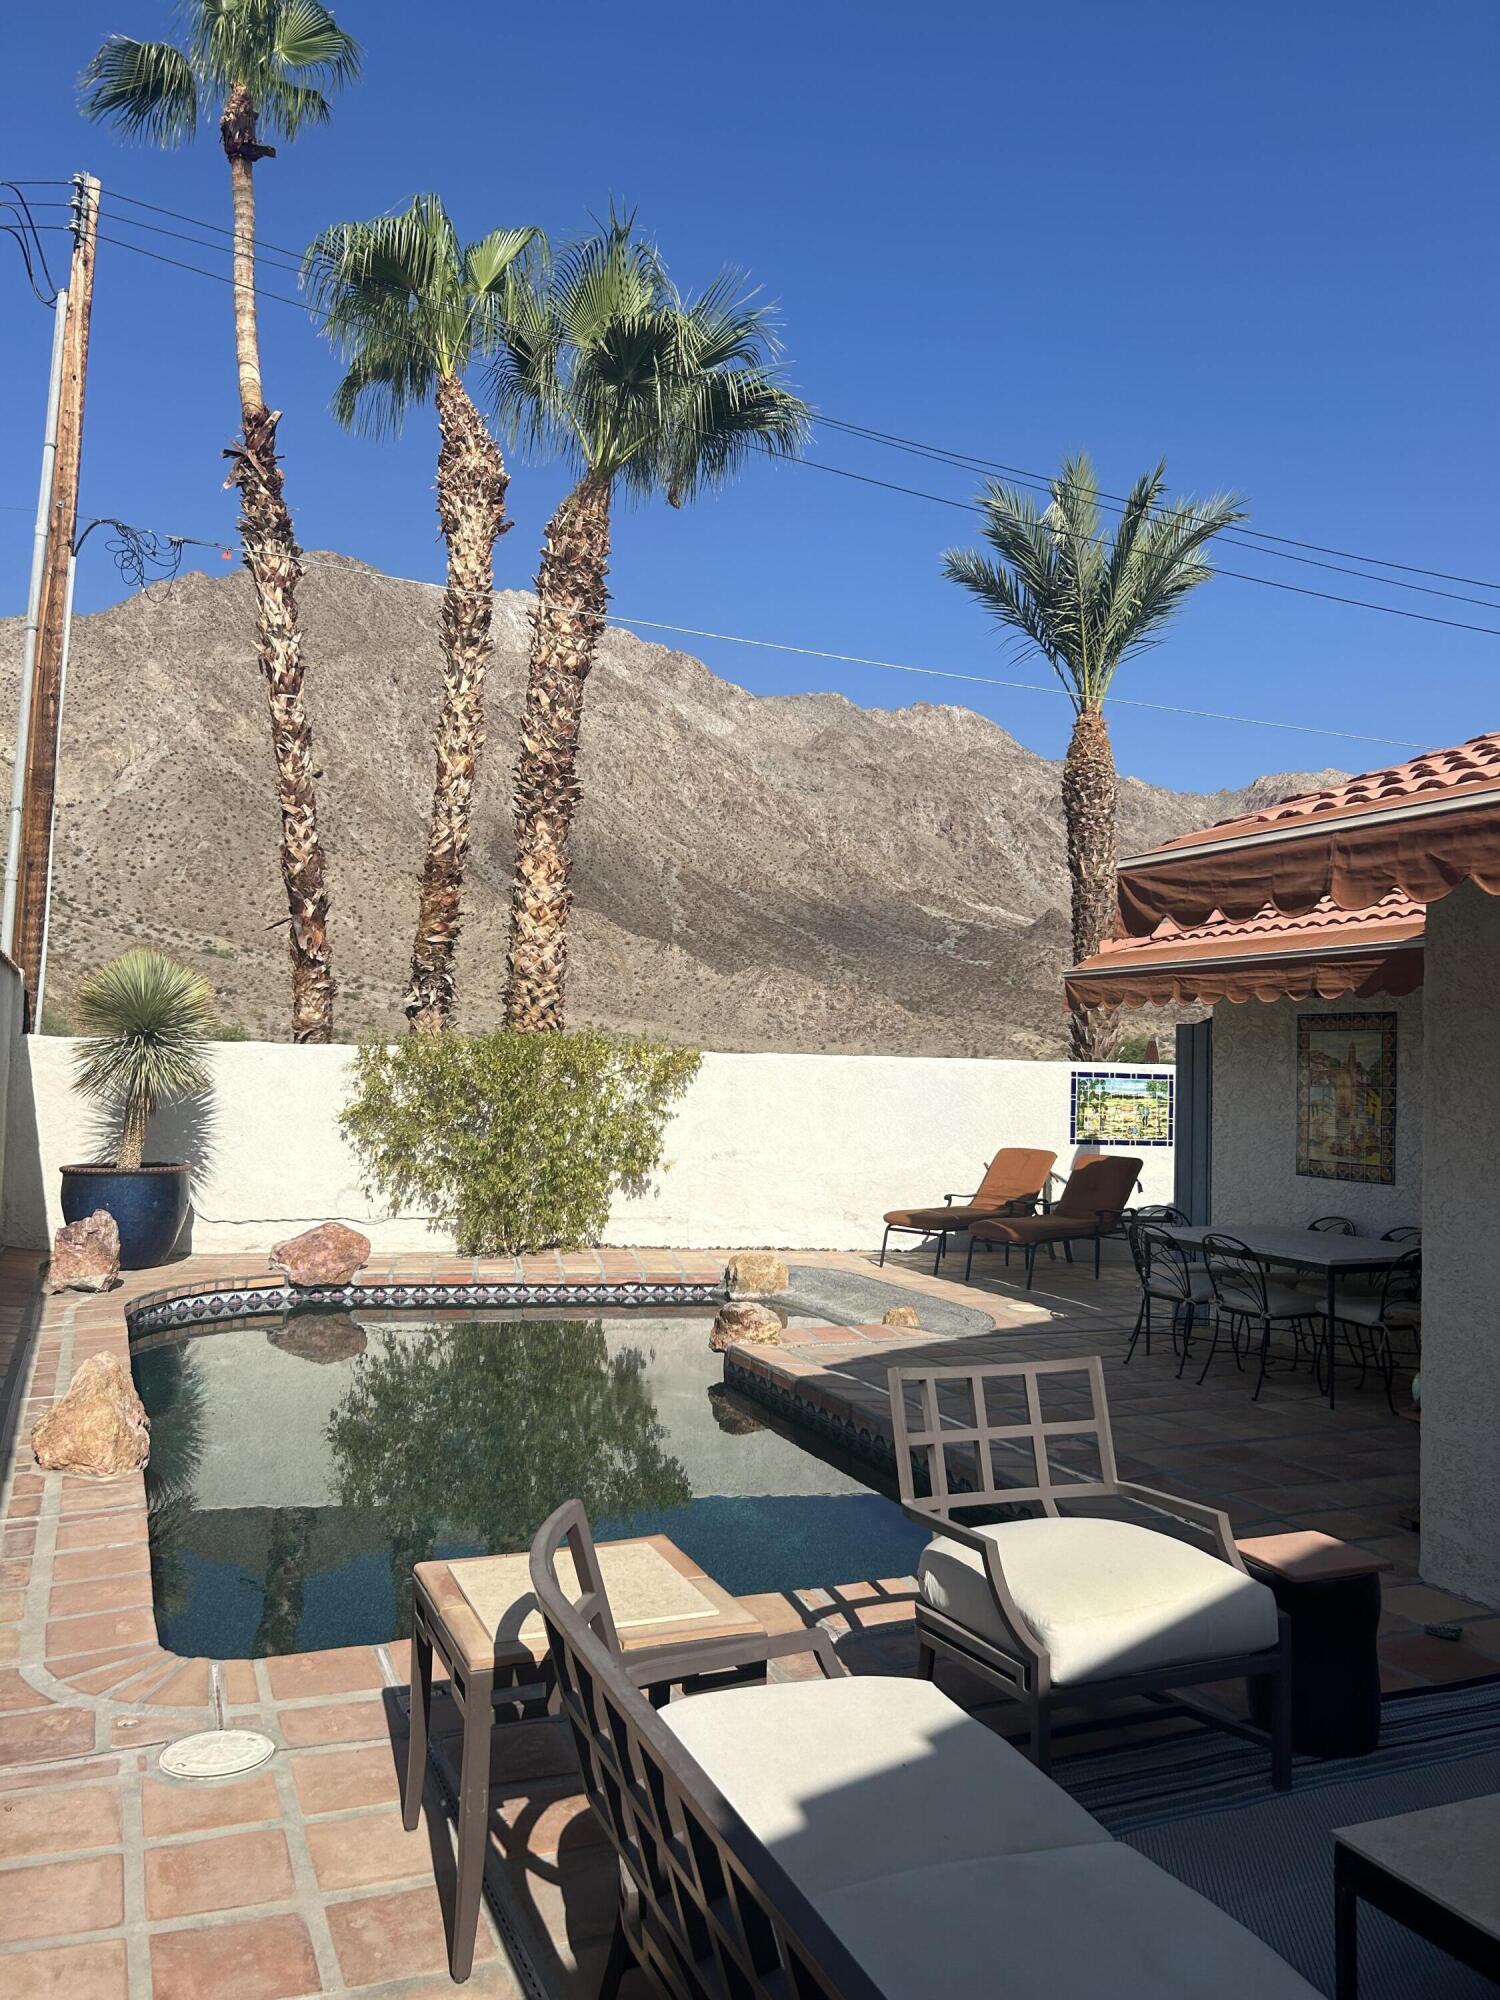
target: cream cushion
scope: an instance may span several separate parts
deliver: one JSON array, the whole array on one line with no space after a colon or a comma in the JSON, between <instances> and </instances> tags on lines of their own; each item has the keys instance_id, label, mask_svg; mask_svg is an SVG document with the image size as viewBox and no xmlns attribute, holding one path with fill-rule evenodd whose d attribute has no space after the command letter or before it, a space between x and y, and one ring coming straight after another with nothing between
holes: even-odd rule
<instances>
[{"instance_id":1,"label":"cream cushion","mask_svg":"<svg viewBox=\"0 0 1500 2000\"><path fill-rule=\"evenodd\" d=\"M1170 1665L1266 1650L1278 1644L1278 1615L1271 1590L1217 1557L1164 1533L1131 1522L1047 1517L986 1526L977 1532L996 1543L1007 1585L1027 1624L1050 1656L1052 1683L1062 1687ZM938 1534L920 1558L918 1576L922 1599L960 1625L1010 1652L1016 1651L992 1595L980 1552Z\"/></svg>"},{"instance_id":2,"label":"cream cushion","mask_svg":"<svg viewBox=\"0 0 1500 2000\"><path fill-rule=\"evenodd\" d=\"M695 1695L667 1706L660 1718L807 1894L943 1863L962 1862L1062 1845L1107 1843L1109 1835L1094 1819L999 1736L970 1717L930 1682L904 1678L862 1677L756 1686Z\"/></svg>"},{"instance_id":3,"label":"cream cushion","mask_svg":"<svg viewBox=\"0 0 1500 2000\"><path fill-rule=\"evenodd\" d=\"M1311 2000L1316 1990L1258 1938L1137 1852L1112 1842L1055 1848L996 1860L953 1863L813 1894L814 1905L889 2000L933 2000L936 1995L994 1996L994 2000L1234 2000Z\"/></svg>"}]
</instances>

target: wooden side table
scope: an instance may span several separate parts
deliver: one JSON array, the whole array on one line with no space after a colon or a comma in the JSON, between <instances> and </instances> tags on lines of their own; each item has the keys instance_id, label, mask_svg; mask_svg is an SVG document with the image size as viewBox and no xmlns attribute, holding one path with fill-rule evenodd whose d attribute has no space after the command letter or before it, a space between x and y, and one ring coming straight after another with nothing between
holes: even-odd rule
<instances>
[{"instance_id":1,"label":"wooden side table","mask_svg":"<svg viewBox=\"0 0 1500 2000\"><path fill-rule=\"evenodd\" d=\"M1299 1531L1237 1541L1250 1573L1273 1590L1279 1609L1287 1613L1291 1625L1293 1748L1298 1752L1327 1758L1367 1755L1379 1746L1381 1703L1377 1638L1381 1605L1380 1572L1391 1567L1390 1561L1316 1531Z\"/></svg>"},{"instance_id":2,"label":"wooden side table","mask_svg":"<svg viewBox=\"0 0 1500 2000\"><path fill-rule=\"evenodd\" d=\"M528 1553L419 1563L414 1570L410 1735L402 1814L407 1831L418 1826L427 1765L433 1655L443 1660L462 1719L457 1818L457 1876L449 1967L455 1982L471 1973L483 1879L487 1833L491 1732L497 1717L507 1720L545 1714L553 1683L544 1625L530 1585ZM708 1672L737 1669L732 1642L766 1641L763 1625L662 1535L598 1544L599 1561L622 1649L628 1655L661 1656L661 1675L645 1682L652 1701L664 1702L674 1681ZM639 1663L647 1673L656 1663L652 1657ZM558 1566L565 1587L567 1557Z\"/></svg>"}]
</instances>

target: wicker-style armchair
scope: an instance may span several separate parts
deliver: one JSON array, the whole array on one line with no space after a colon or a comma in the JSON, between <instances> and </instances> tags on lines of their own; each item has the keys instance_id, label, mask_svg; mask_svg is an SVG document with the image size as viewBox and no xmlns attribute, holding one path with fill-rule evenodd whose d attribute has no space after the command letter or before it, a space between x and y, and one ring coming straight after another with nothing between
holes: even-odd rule
<instances>
[{"instance_id":1,"label":"wicker-style armchair","mask_svg":"<svg viewBox=\"0 0 1500 2000\"><path fill-rule=\"evenodd\" d=\"M1055 1711L1062 1706L1098 1707L1128 1695L1165 1696L1234 1732L1269 1739L1219 1708L1179 1692L1242 1677L1270 1682L1272 1776L1278 1790L1291 1784L1291 1663L1288 1625L1268 1588L1249 1577L1222 1511L1119 1478L1100 1359L1092 1358L962 1367L894 1367L888 1381L903 1511L935 1533L920 1561L916 1624L922 1673L930 1678L940 1652L987 1678L1020 1706L1028 1721L1033 1759L1046 1769ZM1065 1516L1064 1505L1125 1501L1189 1530L1196 1542L1128 1519ZM1045 1404L1055 1396L1064 1414L1048 1414ZM981 1526L960 1518L978 1512L988 1517Z\"/></svg>"}]
</instances>

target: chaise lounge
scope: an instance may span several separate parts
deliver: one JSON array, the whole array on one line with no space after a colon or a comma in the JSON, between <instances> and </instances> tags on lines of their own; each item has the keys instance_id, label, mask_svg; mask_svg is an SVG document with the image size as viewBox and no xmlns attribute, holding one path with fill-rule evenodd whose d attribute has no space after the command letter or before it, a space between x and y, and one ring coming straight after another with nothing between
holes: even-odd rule
<instances>
[{"instance_id":1,"label":"chaise lounge","mask_svg":"<svg viewBox=\"0 0 1500 2000\"><path fill-rule=\"evenodd\" d=\"M942 1206L897 1209L886 1213L879 1263L883 1264L891 1233L910 1233L939 1238L933 1270L936 1276L946 1251L948 1236L970 1227L976 1220L1032 1213L1043 1196L1057 1158L1055 1151L1011 1147L1000 1149L992 1159L976 1192L966 1202L958 1203L954 1194L947 1195Z\"/></svg>"},{"instance_id":2,"label":"chaise lounge","mask_svg":"<svg viewBox=\"0 0 1500 2000\"><path fill-rule=\"evenodd\" d=\"M533 1543L530 1576L546 1625L561 1709L571 1728L590 1805L620 1862L621 1904L599 2000L614 2000L627 1973L639 1966L655 1993L685 2000L930 2000L936 1993L1030 2000L1312 2000L1314 1989L1256 1937L1105 1830L1025 1758L928 1682L891 1677L851 1677L821 1648L825 1679L694 1692L658 1712L640 1691L651 1662L621 1655L583 1507L574 1500L552 1514ZM574 1602L559 1584L558 1559L567 1546L582 1593ZM747 1657L738 1649L721 1664L742 1669Z\"/></svg>"},{"instance_id":3,"label":"chaise lounge","mask_svg":"<svg viewBox=\"0 0 1500 2000\"><path fill-rule=\"evenodd\" d=\"M1116 1231L1141 1174L1141 1159L1120 1155L1091 1156L1073 1168L1061 1196L1046 1215L1023 1214L975 1220L970 1227L970 1241L964 1280L970 1280L975 1250L983 1243L1007 1249L1020 1246L1025 1252L1026 1288L1032 1287L1037 1249L1045 1244L1050 1252L1060 1243L1071 1263L1073 1242L1092 1241L1094 1248L1094 1273L1099 1276L1102 1238Z\"/></svg>"}]
</instances>

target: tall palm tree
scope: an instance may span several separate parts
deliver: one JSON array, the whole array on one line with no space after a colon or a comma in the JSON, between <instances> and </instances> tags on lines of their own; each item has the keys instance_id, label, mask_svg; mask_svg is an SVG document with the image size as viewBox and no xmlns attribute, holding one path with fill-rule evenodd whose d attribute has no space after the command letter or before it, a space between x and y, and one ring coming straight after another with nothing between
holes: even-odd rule
<instances>
[{"instance_id":1,"label":"tall palm tree","mask_svg":"<svg viewBox=\"0 0 1500 2000\"><path fill-rule=\"evenodd\" d=\"M242 435L226 453L233 465L227 482L240 490L243 556L255 592L258 659L266 682L282 824L281 867L288 904L294 1040L325 1043L332 1038L334 986L330 964L324 855L318 832L311 731L305 707L296 588L302 573L275 448L280 413L265 406L256 315L254 165L276 151L260 141L263 130L289 140L330 118L329 95L358 75L359 47L317 0L184 0L185 46L114 36L104 43L83 73L83 113L167 148L186 143L217 106L220 138L229 167L232 194L234 325Z\"/></svg>"},{"instance_id":2,"label":"tall palm tree","mask_svg":"<svg viewBox=\"0 0 1500 2000\"><path fill-rule=\"evenodd\" d=\"M438 1032L452 1024L455 1003L454 965L477 760L483 745L483 683L491 651L494 543L509 527L504 505L508 478L500 451L461 379L470 364L498 344L506 295L514 289L519 263L539 233L530 228L498 230L465 247L437 196L425 195L400 214L330 227L309 247L303 269L313 305L324 314L324 332L350 365L333 398L334 414L343 425L379 433L399 429L411 403L433 401L441 434L436 486L438 514L447 549L447 580L441 620L445 691L436 736L436 776L405 1010L414 1032Z\"/></svg>"},{"instance_id":3,"label":"tall palm tree","mask_svg":"<svg viewBox=\"0 0 1500 2000\"><path fill-rule=\"evenodd\" d=\"M505 1006L506 1026L523 1030L562 1030L571 890L571 827L581 795L576 766L585 686L605 624L612 501L617 487L638 499L660 494L674 507L728 481L751 453L788 454L800 447L808 427L808 408L778 377L772 314L743 295L733 274L725 274L696 301L688 302L672 287L655 249L635 236L630 221L612 220L608 228L566 253L543 287L522 292L507 316L506 341L495 370L496 402L517 436L561 449L579 477L548 523L541 558L513 805L516 846Z\"/></svg>"},{"instance_id":4,"label":"tall palm tree","mask_svg":"<svg viewBox=\"0 0 1500 2000\"><path fill-rule=\"evenodd\" d=\"M1061 680L1076 713L1061 779L1072 903L1072 945L1075 962L1097 951L1114 926L1118 781L1102 705L1123 660L1158 641L1160 630L1190 592L1213 574L1201 554L1213 537L1245 516L1236 498L1221 495L1162 506L1165 461L1135 481L1110 537L1101 532L1098 481L1087 454L1065 460L1041 512L1026 493L993 482L980 497L985 537L996 557L972 550L949 550L943 559L944 575L968 589L1002 626L1031 640ZM1105 1060L1114 1052L1115 1019L1092 1009L1071 1017L1071 1049L1078 1060Z\"/></svg>"}]
</instances>

